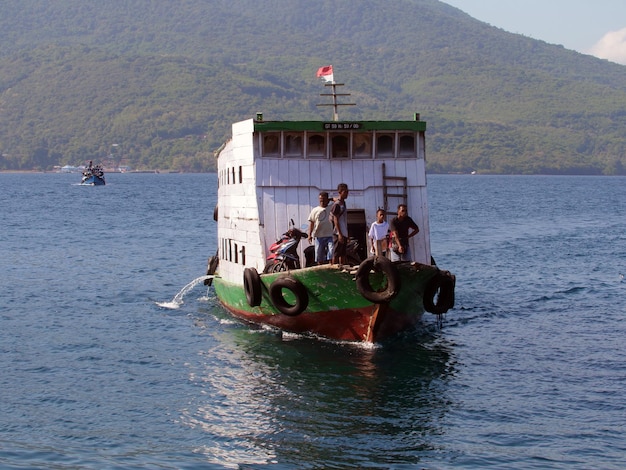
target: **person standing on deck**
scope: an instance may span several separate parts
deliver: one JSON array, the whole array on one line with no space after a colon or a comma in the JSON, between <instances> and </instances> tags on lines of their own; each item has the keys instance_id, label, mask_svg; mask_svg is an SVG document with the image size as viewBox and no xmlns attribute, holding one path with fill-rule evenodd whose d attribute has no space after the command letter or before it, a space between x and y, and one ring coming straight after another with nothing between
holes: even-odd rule
<instances>
[{"instance_id":1,"label":"person standing on deck","mask_svg":"<svg viewBox=\"0 0 626 470\"><path fill-rule=\"evenodd\" d=\"M323 264L327 264L332 259L333 243L333 226L331 221L328 192L323 191L319 193L319 205L312 209L309 216L308 240L310 244L314 238L315 246L315 260L318 265Z\"/></svg>"},{"instance_id":2,"label":"person standing on deck","mask_svg":"<svg viewBox=\"0 0 626 470\"><path fill-rule=\"evenodd\" d=\"M419 227L408 214L406 204L399 204L397 211L397 216L393 218L390 224L392 239L391 261L411 261L411 256L409 243L409 239L414 236L419 232Z\"/></svg>"},{"instance_id":3,"label":"person standing on deck","mask_svg":"<svg viewBox=\"0 0 626 470\"><path fill-rule=\"evenodd\" d=\"M371 255L380 256L386 257L387 255L388 248L387 244L388 240L389 225L385 220L385 210L379 208L376 213L376 221L372 223L368 235L371 245Z\"/></svg>"},{"instance_id":4,"label":"person standing on deck","mask_svg":"<svg viewBox=\"0 0 626 470\"><path fill-rule=\"evenodd\" d=\"M347 217L347 209L345 201L348 197L349 191L347 184L341 182L337 188L339 196L335 201L331 209L331 214L334 227L332 262L334 264L347 264L348 222Z\"/></svg>"}]
</instances>

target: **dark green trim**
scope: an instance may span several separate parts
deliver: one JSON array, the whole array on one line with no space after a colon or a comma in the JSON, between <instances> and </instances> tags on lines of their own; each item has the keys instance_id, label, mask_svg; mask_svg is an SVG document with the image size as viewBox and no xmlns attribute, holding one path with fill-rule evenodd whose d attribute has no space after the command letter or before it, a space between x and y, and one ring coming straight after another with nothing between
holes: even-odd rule
<instances>
[{"instance_id":1,"label":"dark green trim","mask_svg":"<svg viewBox=\"0 0 626 470\"><path fill-rule=\"evenodd\" d=\"M254 132L260 132L283 131L338 132L342 132L351 131L355 132L362 131L406 131L417 132L426 130L426 121L340 121L336 122L330 121L254 121ZM339 128L337 129L326 128L333 124L337 124ZM358 129L350 128L352 124L358 124Z\"/></svg>"}]
</instances>

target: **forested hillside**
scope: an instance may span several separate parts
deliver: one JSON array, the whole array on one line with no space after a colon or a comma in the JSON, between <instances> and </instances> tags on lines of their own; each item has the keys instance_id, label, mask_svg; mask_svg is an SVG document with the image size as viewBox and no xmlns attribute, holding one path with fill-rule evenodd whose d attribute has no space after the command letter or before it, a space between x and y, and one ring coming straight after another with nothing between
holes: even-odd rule
<instances>
[{"instance_id":1,"label":"forested hillside","mask_svg":"<svg viewBox=\"0 0 626 470\"><path fill-rule=\"evenodd\" d=\"M357 106L341 108L342 119L409 119L417 111L428 124L428 170L434 172L553 173L626 174L626 67L488 26L437 0L415 0L342 2L338 0L227 0L170 2L150 0L3 0L0 29L0 169L50 169L55 165L80 164L87 160L101 161L109 156L134 168L154 168L187 171L207 171L214 168L214 152L228 136L231 122L263 112L266 119L330 119L328 108L316 106L325 90L314 74L319 66L333 64L336 76Z\"/></svg>"}]
</instances>

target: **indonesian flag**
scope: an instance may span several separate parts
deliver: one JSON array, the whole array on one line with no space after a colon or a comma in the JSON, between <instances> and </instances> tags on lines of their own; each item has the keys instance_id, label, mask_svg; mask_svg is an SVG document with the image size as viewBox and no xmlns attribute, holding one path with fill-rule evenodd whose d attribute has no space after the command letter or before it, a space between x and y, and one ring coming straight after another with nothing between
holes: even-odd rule
<instances>
[{"instance_id":1,"label":"indonesian flag","mask_svg":"<svg viewBox=\"0 0 626 470\"><path fill-rule=\"evenodd\" d=\"M324 66L319 68L316 75L318 78L322 78L327 82L334 82L333 67L334 66L330 65L328 66Z\"/></svg>"}]
</instances>

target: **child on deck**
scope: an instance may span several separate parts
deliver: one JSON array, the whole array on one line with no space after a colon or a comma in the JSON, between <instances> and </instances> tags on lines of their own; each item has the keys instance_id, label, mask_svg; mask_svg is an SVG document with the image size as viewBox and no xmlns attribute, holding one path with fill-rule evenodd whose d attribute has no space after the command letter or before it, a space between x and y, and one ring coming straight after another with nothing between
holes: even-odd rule
<instances>
[{"instance_id":1,"label":"child on deck","mask_svg":"<svg viewBox=\"0 0 626 470\"><path fill-rule=\"evenodd\" d=\"M371 244L371 254L377 256L387 256L389 224L385 220L385 211L382 209L377 209L376 216L377 220L372 223L368 234Z\"/></svg>"}]
</instances>

